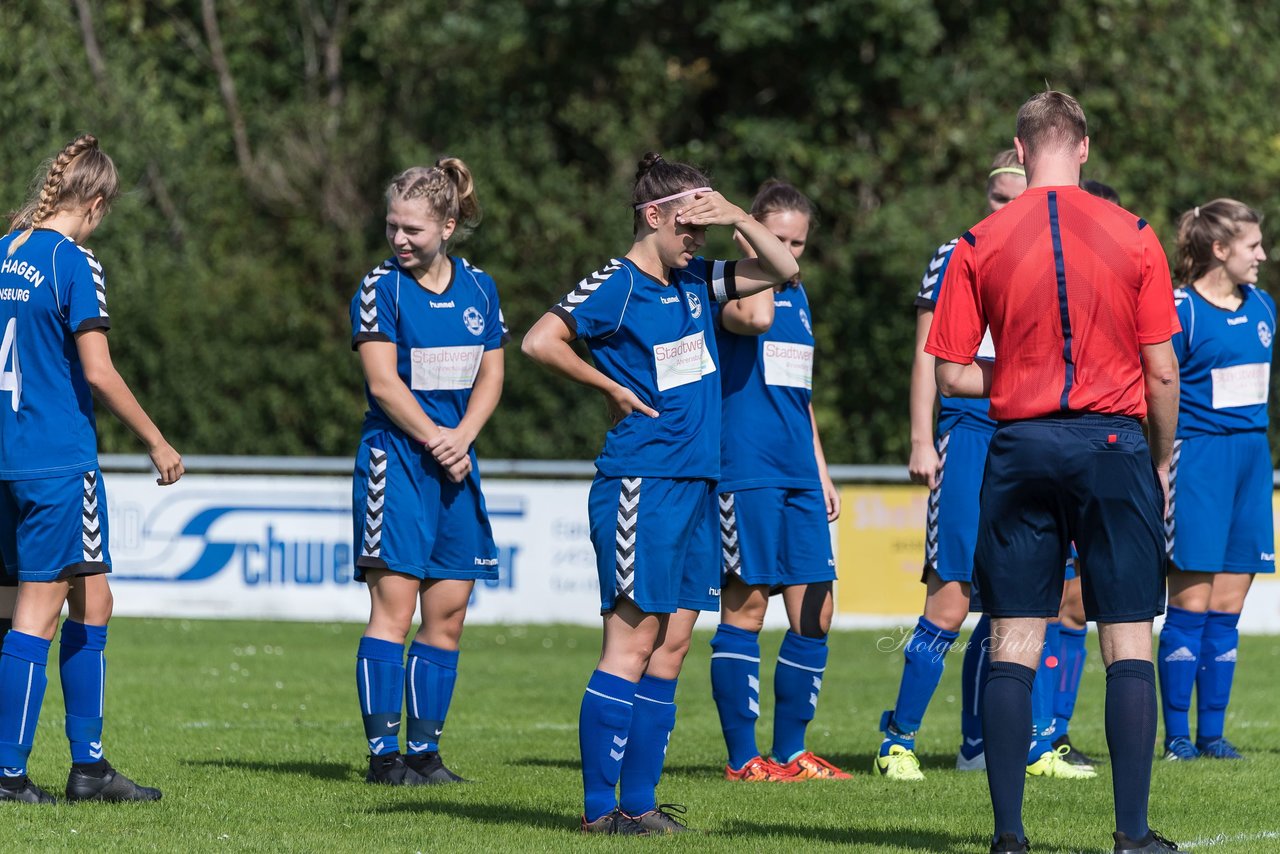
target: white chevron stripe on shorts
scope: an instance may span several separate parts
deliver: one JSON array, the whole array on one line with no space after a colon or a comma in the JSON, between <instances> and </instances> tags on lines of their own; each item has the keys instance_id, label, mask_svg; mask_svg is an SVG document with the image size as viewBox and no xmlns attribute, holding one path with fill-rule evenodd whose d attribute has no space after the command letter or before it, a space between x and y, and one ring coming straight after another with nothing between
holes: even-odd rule
<instances>
[{"instance_id":1,"label":"white chevron stripe on shorts","mask_svg":"<svg viewBox=\"0 0 1280 854\"><path fill-rule=\"evenodd\" d=\"M383 524L383 512L386 494L387 480L386 474L387 464L387 454L385 450L370 447L369 456L369 472L366 490L366 508L365 525L363 530L361 555L365 557L380 558L381 554Z\"/></svg>"},{"instance_id":2,"label":"white chevron stripe on shorts","mask_svg":"<svg viewBox=\"0 0 1280 854\"><path fill-rule=\"evenodd\" d=\"M735 497L734 493L721 493L719 497L720 528L722 551L722 568L724 572L741 576L742 568L738 528L736 518Z\"/></svg>"},{"instance_id":3,"label":"white chevron stripe on shorts","mask_svg":"<svg viewBox=\"0 0 1280 854\"><path fill-rule=\"evenodd\" d=\"M1183 440L1175 438L1169 473L1168 511L1164 521L1166 542L1166 555L1171 559L1174 549L1176 532L1174 518L1177 496L1177 479L1178 467Z\"/></svg>"},{"instance_id":4,"label":"white chevron stripe on shorts","mask_svg":"<svg viewBox=\"0 0 1280 854\"><path fill-rule=\"evenodd\" d=\"M939 465L934 488L930 493L927 508L925 558L925 565L937 571L940 497L945 470L950 433L946 433L937 440L937 450L939 457Z\"/></svg>"},{"instance_id":5,"label":"white chevron stripe on shorts","mask_svg":"<svg viewBox=\"0 0 1280 854\"><path fill-rule=\"evenodd\" d=\"M634 576L640 493L643 478L622 478L620 490L615 537L615 596L633 598L635 578Z\"/></svg>"},{"instance_id":6,"label":"white chevron stripe on shorts","mask_svg":"<svg viewBox=\"0 0 1280 854\"><path fill-rule=\"evenodd\" d=\"M98 562L102 560L103 544L101 522L96 487L98 475L96 471L83 474L82 521L82 559L86 562Z\"/></svg>"}]
</instances>

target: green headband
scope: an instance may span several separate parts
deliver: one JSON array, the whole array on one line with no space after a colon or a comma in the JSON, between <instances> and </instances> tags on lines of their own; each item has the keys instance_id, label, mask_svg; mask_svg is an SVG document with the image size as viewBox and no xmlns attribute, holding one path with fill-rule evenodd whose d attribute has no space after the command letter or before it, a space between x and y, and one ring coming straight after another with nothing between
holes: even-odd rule
<instances>
[{"instance_id":1,"label":"green headband","mask_svg":"<svg viewBox=\"0 0 1280 854\"><path fill-rule=\"evenodd\" d=\"M1021 166L1007 166L993 169L988 176L989 179L1001 174L1012 174L1025 177L1025 169Z\"/></svg>"}]
</instances>

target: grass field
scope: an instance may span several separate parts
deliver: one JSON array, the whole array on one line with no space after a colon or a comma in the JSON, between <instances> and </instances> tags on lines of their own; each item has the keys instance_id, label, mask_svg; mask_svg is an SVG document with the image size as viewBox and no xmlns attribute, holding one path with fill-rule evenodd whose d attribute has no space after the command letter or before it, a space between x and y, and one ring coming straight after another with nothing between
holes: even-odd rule
<instances>
[{"instance_id":1,"label":"grass field","mask_svg":"<svg viewBox=\"0 0 1280 854\"><path fill-rule=\"evenodd\" d=\"M443 746L449 765L478 784L424 789L394 789L364 785L364 743L355 701L353 656L360 628L354 625L121 619L112 623L106 754L125 773L166 792L155 805L0 805L0 848L9 851L524 851L664 849L702 852L831 849L866 852L985 852L991 823L984 775L951 771L958 738L958 655L944 678L918 743L928 780L920 784L894 784L869 773L879 713L894 697L901 653L877 651L878 632L838 632L809 746L857 774L855 780L779 786L732 784L722 781L723 749L709 688L707 631L698 632L679 691L680 714L658 800L686 804L691 825L707 833L662 839L582 838L576 831L581 802L575 730L579 699L597 652L598 631L573 627L471 627L466 634L458 687ZM1242 640L1240 673L1226 731L1249 757L1244 763L1156 764L1151 822L1186 849L1219 852L1279 852L1280 726L1275 687L1280 676L1280 637L1249 637ZM1081 781L1028 780L1026 820L1036 852L1110 851L1110 778L1104 767L1097 780ZM55 665L33 756L32 777L58 795L65 780L67 753ZM1072 731L1075 742L1090 754L1105 754L1101 720L1103 677L1094 645ZM766 658L777 649L777 633L765 637ZM772 697L766 665L761 697ZM768 745L767 721L761 720L761 745Z\"/></svg>"}]
</instances>

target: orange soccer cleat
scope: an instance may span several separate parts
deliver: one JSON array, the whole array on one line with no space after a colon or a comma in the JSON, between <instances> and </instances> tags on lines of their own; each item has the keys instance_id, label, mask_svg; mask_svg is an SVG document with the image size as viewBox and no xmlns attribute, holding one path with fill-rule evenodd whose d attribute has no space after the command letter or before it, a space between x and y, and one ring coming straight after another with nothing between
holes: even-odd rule
<instances>
[{"instance_id":1,"label":"orange soccer cleat","mask_svg":"<svg viewBox=\"0 0 1280 854\"><path fill-rule=\"evenodd\" d=\"M794 772L770 759L761 756L757 756L750 760L740 770L735 770L727 765L725 769L725 779L731 781L754 782L794 782L798 780Z\"/></svg>"},{"instance_id":2,"label":"orange soccer cleat","mask_svg":"<svg viewBox=\"0 0 1280 854\"><path fill-rule=\"evenodd\" d=\"M805 751L790 762L780 767L796 780L817 779L834 779L839 780L852 779L852 775L843 771L831 763L809 751Z\"/></svg>"}]
</instances>

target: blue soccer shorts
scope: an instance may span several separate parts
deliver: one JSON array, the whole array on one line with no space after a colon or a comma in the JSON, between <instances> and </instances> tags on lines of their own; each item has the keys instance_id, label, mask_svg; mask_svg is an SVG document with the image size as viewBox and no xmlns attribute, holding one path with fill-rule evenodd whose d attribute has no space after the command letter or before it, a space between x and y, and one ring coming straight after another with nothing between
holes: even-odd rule
<instances>
[{"instance_id":1,"label":"blue soccer shorts","mask_svg":"<svg viewBox=\"0 0 1280 854\"><path fill-rule=\"evenodd\" d=\"M475 463L469 476L462 483L452 483L425 447L407 438L387 431L368 436L358 448L353 483L353 510L356 580L363 581L368 569L384 569L421 579L496 579L498 575L497 552Z\"/></svg>"},{"instance_id":2,"label":"blue soccer shorts","mask_svg":"<svg viewBox=\"0 0 1280 854\"><path fill-rule=\"evenodd\" d=\"M595 549L603 614L613 610L620 599L628 600L644 613L674 613L677 609L718 610L720 606L719 537L714 480L647 477L622 478L597 475L591 487L588 506L591 538Z\"/></svg>"},{"instance_id":3,"label":"blue soccer shorts","mask_svg":"<svg viewBox=\"0 0 1280 854\"><path fill-rule=\"evenodd\" d=\"M979 513L979 497L991 434L986 431L957 427L937 437L936 446L941 463L936 486L930 493L927 511L925 557L922 581L932 570L943 581L971 582Z\"/></svg>"},{"instance_id":4,"label":"blue soccer shorts","mask_svg":"<svg viewBox=\"0 0 1280 854\"><path fill-rule=\"evenodd\" d=\"M1199 435L1177 440L1170 475L1170 516L1166 521L1168 551L1173 567L1181 570L1203 572L1268 573L1275 572L1273 505L1273 479L1270 450L1266 433L1260 430L1226 435Z\"/></svg>"},{"instance_id":5,"label":"blue soccer shorts","mask_svg":"<svg viewBox=\"0 0 1280 854\"><path fill-rule=\"evenodd\" d=\"M1001 423L992 440L982 489L978 538L975 553L975 579L986 611L994 617L1055 617L1059 613L1065 564L1073 539L1084 570L1080 580L1087 619L1104 622L1135 622L1149 620L1164 611L1165 551L1162 517L1163 497L1145 438L1136 418L1087 414Z\"/></svg>"},{"instance_id":6,"label":"blue soccer shorts","mask_svg":"<svg viewBox=\"0 0 1280 854\"><path fill-rule=\"evenodd\" d=\"M26 480L0 481L0 548L8 574L23 582L48 582L80 576L111 572L108 544L107 500L100 470L95 469L83 473Z\"/></svg>"},{"instance_id":7,"label":"blue soccer shorts","mask_svg":"<svg viewBox=\"0 0 1280 854\"><path fill-rule=\"evenodd\" d=\"M825 499L821 489L798 489L762 487L722 493L718 496L721 566L725 578L735 577L746 584L780 587L836 580L835 562L832 551Z\"/></svg>"}]
</instances>

